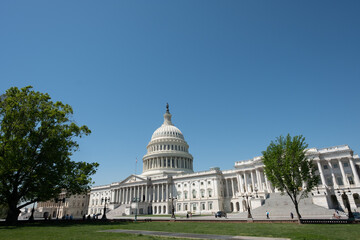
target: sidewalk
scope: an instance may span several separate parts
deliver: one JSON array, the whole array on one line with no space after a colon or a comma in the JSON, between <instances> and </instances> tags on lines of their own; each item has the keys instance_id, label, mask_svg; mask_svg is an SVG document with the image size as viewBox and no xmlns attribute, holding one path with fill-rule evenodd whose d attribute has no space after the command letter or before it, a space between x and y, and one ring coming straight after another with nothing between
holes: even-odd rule
<instances>
[{"instance_id":1,"label":"sidewalk","mask_svg":"<svg viewBox=\"0 0 360 240\"><path fill-rule=\"evenodd\" d=\"M225 240L229 239L248 240L291 240L287 238L279 238L259 237L241 236L219 235L202 234L186 233L162 232L158 231L152 231L136 230L114 229L110 230L106 230L98 232L111 232L120 233L135 234L139 234L152 236L171 237L179 238L200 239L218 239Z\"/></svg>"}]
</instances>

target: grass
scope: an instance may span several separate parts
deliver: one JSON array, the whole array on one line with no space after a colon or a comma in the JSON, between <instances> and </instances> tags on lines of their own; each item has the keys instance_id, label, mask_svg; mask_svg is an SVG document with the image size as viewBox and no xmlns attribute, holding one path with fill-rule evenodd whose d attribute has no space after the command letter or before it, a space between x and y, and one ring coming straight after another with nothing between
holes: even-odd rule
<instances>
[{"instance_id":1,"label":"grass","mask_svg":"<svg viewBox=\"0 0 360 240\"><path fill-rule=\"evenodd\" d=\"M206 223L184 222L156 222L120 223L100 223L78 224L64 224L54 225L34 224L15 227L10 227L0 226L0 239L27 239L31 240L52 239L64 239L68 240L83 239L94 239L98 240L105 239L159 239L159 237L154 237L142 235L136 235L117 233L105 233L97 231L111 229L132 229L157 231L182 232L206 234L229 235L255 236L272 237L281 237L295 239L314 239L318 240L325 239L339 239L343 240L350 239L358 239L360 228L360 224L338 224L332 225L312 224L306 225L279 223Z\"/></svg>"}]
</instances>

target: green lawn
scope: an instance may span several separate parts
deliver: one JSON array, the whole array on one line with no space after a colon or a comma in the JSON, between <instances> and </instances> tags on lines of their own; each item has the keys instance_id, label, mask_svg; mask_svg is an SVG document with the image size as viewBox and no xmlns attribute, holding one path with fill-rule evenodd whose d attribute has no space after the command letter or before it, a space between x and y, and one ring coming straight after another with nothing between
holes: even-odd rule
<instances>
[{"instance_id":1,"label":"green lawn","mask_svg":"<svg viewBox=\"0 0 360 240\"><path fill-rule=\"evenodd\" d=\"M294 239L356 239L360 239L360 224L349 224L343 225L339 224L333 225L318 225L312 224L306 225L274 223L206 223L184 222L151 222L145 223L141 222L135 223L99 223L93 224L77 224L43 225L36 224L17 227L0 227L0 239L32 239L36 240L47 239L64 239L68 240L75 239L94 239L98 240L105 239L159 239L159 237L141 236L117 233L102 233L97 231L109 229L137 229L157 231L183 232L209 234L230 235L255 236L274 237L284 237Z\"/></svg>"}]
</instances>

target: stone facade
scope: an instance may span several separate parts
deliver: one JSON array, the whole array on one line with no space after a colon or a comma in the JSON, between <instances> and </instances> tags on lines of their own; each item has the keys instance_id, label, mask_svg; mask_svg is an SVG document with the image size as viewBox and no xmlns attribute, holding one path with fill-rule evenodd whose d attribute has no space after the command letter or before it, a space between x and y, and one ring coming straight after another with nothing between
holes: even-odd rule
<instances>
[{"instance_id":1,"label":"stone facade","mask_svg":"<svg viewBox=\"0 0 360 240\"><path fill-rule=\"evenodd\" d=\"M53 199L45 202L37 202L36 217L41 217L50 216L54 219L58 217L59 218L65 217L66 215L71 216L74 218L81 218L84 214L87 215L89 200L89 194L78 194L67 196L66 192L62 192L59 196L57 201Z\"/></svg>"},{"instance_id":2,"label":"stone facade","mask_svg":"<svg viewBox=\"0 0 360 240\"><path fill-rule=\"evenodd\" d=\"M228 212L246 212L245 199L247 195L250 200L250 207L254 209L264 204L270 193L278 191L272 187L264 172L264 166L259 156L249 160L236 162L234 169L222 171L218 168L212 168L207 171L193 172L193 158L189 152L189 147L180 130L172 124L171 115L167 105L167 110L164 116L164 122L154 133L147 147L147 153L143 158L143 173L139 175L131 175L123 181L91 188L88 213L93 214L103 213L105 199L108 199L108 217L134 214L136 210L138 214L171 214L173 206L177 214L191 213L196 214L212 214L217 211L222 210ZM320 149L312 148L307 151L309 159L317 164L317 172L322 177L318 187L312 192L313 198L313 203L326 208L340 208L345 209L344 200L340 195L345 191L352 209L360 208L360 189L359 170L360 158L346 145Z\"/></svg>"}]
</instances>

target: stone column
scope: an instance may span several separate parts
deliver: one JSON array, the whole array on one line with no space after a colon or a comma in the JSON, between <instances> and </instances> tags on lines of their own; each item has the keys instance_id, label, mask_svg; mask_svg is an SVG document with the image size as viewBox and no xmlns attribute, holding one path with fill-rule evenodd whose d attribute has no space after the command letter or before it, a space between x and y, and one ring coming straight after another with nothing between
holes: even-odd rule
<instances>
[{"instance_id":1,"label":"stone column","mask_svg":"<svg viewBox=\"0 0 360 240\"><path fill-rule=\"evenodd\" d=\"M332 176L333 184L334 189L338 187L336 180L335 173L334 175L333 167L330 159L328 162L328 164L330 168L331 176Z\"/></svg>"},{"instance_id":2,"label":"stone column","mask_svg":"<svg viewBox=\"0 0 360 240\"><path fill-rule=\"evenodd\" d=\"M158 194L158 202L162 202L163 200L163 195L164 189L163 191L164 187L163 184L159 184L158 187L159 187Z\"/></svg>"},{"instance_id":3,"label":"stone column","mask_svg":"<svg viewBox=\"0 0 360 240\"><path fill-rule=\"evenodd\" d=\"M145 202L148 202L148 187L149 186L145 185Z\"/></svg>"},{"instance_id":4,"label":"stone column","mask_svg":"<svg viewBox=\"0 0 360 240\"><path fill-rule=\"evenodd\" d=\"M264 171L264 176L266 188L269 193L271 192L271 188L270 188L268 180L266 175Z\"/></svg>"},{"instance_id":5,"label":"stone column","mask_svg":"<svg viewBox=\"0 0 360 240\"><path fill-rule=\"evenodd\" d=\"M226 194L224 197L229 197L230 196L229 192L228 183L227 179L223 179L225 180Z\"/></svg>"},{"instance_id":6,"label":"stone column","mask_svg":"<svg viewBox=\"0 0 360 240\"><path fill-rule=\"evenodd\" d=\"M243 183L242 174L238 174L239 184L239 189L240 193L243 193L244 192L243 187Z\"/></svg>"},{"instance_id":7,"label":"stone column","mask_svg":"<svg viewBox=\"0 0 360 240\"><path fill-rule=\"evenodd\" d=\"M252 192L254 192L255 185L254 176L254 172L252 169L251 173L251 177L252 187Z\"/></svg>"},{"instance_id":8,"label":"stone column","mask_svg":"<svg viewBox=\"0 0 360 240\"><path fill-rule=\"evenodd\" d=\"M153 185L152 188L152 202L155 202L156 198L155 199L156 189L156 185Z\"/></svg>"},{"instance_id":9,"label":"stone column","mask_svg":"<svg viewBox=\"0 0 360 240\"><path fill-rule=\"evenodd\" d=\"M157 191L156 196L157 194L157 199L156 199L158 203L160 200L160 184L158 184L157 186L156 184Z\"/></svg>"},{"instance_id":10,"label":"stone column","mask_svg":"<svg viewBox=\"0 0 360 240\"><path fill-rule=\"evenodd\" d=\"M169 193L169 185L170 184L166 183L166 190L165 197L166 203L168 201L170 196Z\"/></svg>"},{"instance_id":11,"label":"stone column","mask_svg":"<svg viewBox=\"0 0 360 240\"><path fill-rule=\"evenodd\" d=\"M232 193L232 197L236 196L235 195L234 181L234 179L232 178L229 180L231 181ZM234 208L235 210L235 205Z\"/></svg>"},{"instance_id":12,"label":"stone column","mask_svg":"<svg viewBox=\"0 0 360 240\"><path fill-rule=\"evenodd\" d=\"M248 190L247 179L247 175L245 170L244 175L244 187L245 193L246 193L250 192Z\"/></svg>"},{"instance_id":13,"label":"stone column","mask_svg":"<svg viewBox=\"0 0 360 240\"><path fill-rule=\"evenodd\" d=\"M123 199L123 195L122 192L123 194L123 189L121 188L119 188L120 199L119 200L119 204L122 204Z\"/></svg>"},{"instance_id":14,"label":"stone column","mask_svg":"<svg viewBox=\"0 0 360 240\"><path fill-rule=\"evenodd\" d=\"M133 187L130 187L129 203L130 202L131 204L133 197Z\"/></svg>"},{"instance_id":15,"label":"stone column","mask_svg":"<svg viewBox=\"0 0 360 240\"><path fill-rule=\"evenodd\" d=\"M347 180L345 172L343 166L341 159L337 159L338 161L339 166L340 168L343 181L343 185L346 186L348 186L349 185Z\"/></svg>"},{"instance_id":16,"label":"stone column","mask_svg":"<svg viewBox=\"0 0 360 240\"><path fill-rule=\"evenodd\" d=\"M128 201L128 188L125 188L125 202L127 205Z\"/></svg>"},{"instance_id":17,"label":"stone column","mask_svg":"<svg viewBox=\"0 0 360 240\"><path fill-rule=\"evenodd\" d=\"M111 193L111 202L115 203L116 202L115 197L115 193L116 195L115 190L112 190Z\"/></svg>"},{"instance_id":18,"label":"stone column","mask_svg":"<svg viewBox=\"0 0 360 240\"><path fill-rule=\"evenodd\" d=\"M350 164L354 179L355 185L359 185L360 183L359 177L357 172L356 169L355 165L352 158L349 158L349 160Z\"/></svg>"},{"instance_id":19,"label":"stone column","mask_svg":"<svg viewBox=\"0 0 360 240\"><path fill-rule=\"evenodd\" d=\"M261 176L261 172L258 168L257 172L258 174L258 186L259 184L258 188L259 186L259 191L263 192L264 191L263 186L262 177Z\"/></svg>"},{"instance_id":20,"label":"stone column","mask_svg":"<svg viewBox=\"0 0 360 240\"><path fill-rule=\"evenodd\" d=\"M321 178L322 185L325 186L327 185L325 179L322 169L322 166L319 159L317 162L317 163L319 174Z\"/></svg>"}]
</instances>

